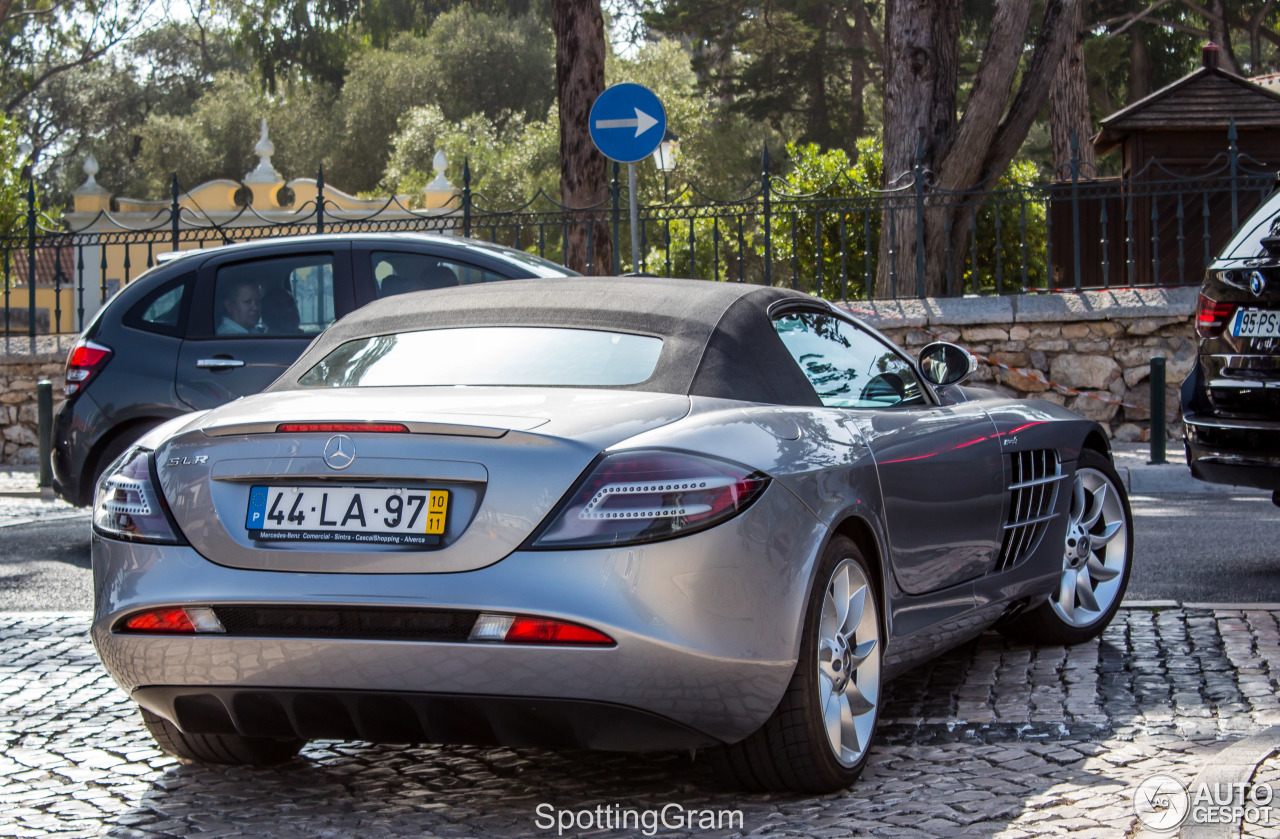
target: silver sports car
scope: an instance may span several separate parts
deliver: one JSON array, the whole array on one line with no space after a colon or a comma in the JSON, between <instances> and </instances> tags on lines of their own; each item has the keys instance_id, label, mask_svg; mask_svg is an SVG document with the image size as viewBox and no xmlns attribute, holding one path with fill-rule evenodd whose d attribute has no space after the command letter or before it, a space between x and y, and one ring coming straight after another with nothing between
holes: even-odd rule
<instances>
[{"instance_id":1,"label":"silver sports car","mask_svg":"<svg viewBox=\"0 0 1280 839\"><path fill-rule=\"evenodd\" d=\"M379 300L331 326L267 392L160 426L114 463L97 488L93 523L94 643L112 678L135 699L160 748L181 758L218 764L287 761L311 738L636 750L707 749L728 779L750 788L833 790L851 784L867 761L886 679L992 627L1026 640L1060 644L1095 638L1115 615L1129 578L1133 534L1128 503L1100 426L1060 407L958 386L974 363L962 348L938 342L912 360L878 334L821 300L782 289L690 280L569 278L473 286Z\"/></svg>"}]
</instances>

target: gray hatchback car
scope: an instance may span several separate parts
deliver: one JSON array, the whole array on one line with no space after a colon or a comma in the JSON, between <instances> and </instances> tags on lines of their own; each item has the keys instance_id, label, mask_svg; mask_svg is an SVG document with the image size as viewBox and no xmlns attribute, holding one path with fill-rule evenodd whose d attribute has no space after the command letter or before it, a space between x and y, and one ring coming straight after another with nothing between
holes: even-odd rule
<instances>
[{"instance_id":1,"label":"gray hatchback car","mask_svg":"<svg viewBox=\"0 0 1280 839\"><path fill-rule=\"evenodd\" d=\"M55 420L53 457L54 489L76 506L91 504L95 482L105 467L150 429L185 412L211 408L266 388L334 320L373 300L399 293L517 278L572 276L575 271L525 252L470 239L421 233L369 233L279 238L175 254L125 287L97 313L68 356L64 388L67 398Z\"/></svg>"}]
</instances>

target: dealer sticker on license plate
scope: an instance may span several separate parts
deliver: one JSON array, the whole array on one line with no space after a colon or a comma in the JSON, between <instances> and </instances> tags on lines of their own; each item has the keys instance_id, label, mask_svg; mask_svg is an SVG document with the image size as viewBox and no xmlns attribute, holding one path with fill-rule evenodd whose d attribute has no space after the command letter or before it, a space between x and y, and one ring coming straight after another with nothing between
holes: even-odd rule
<instances>
[{"instance_id":1,"label":"dealer sticker on license plate","mask_svg":"<svg viewBox=\"0 0 1280 839\"><path fill-rule=\"evenodd\" d=\"M245 526L251 538L261 541L344 542L389 545L438 546L445 531L449 502L449 491L399 488L339 487L252 486L250 493Z\"/></svg>"},{"instance_id":2,"label":"dealer sticker on license plate","mask_svg":"<svg viewBox=\"0 0 1280 839\"><path fill-rule=\"evenodd\" d=\"M1236 337L1258 337L1269 338L1280 337L1280 310L1270 310L1254 308L1240 308L1232 322L1231 334Z\"/></svg>"}]
</instances>

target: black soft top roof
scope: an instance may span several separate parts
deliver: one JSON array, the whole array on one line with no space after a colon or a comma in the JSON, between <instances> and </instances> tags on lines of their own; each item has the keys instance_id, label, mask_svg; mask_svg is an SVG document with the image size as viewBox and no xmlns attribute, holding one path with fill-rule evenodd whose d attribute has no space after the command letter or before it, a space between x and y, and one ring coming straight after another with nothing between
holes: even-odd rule
<instances>
[{"instance_id":1,"label":"black soft top roof","mask_svg":"<svg viewBox=\"0 0 1280 839\"><path fill-rule=\"evenodd\" d=\"M267 391L299 389L298 378L343 343L381 335L466 326L564 326L656 336L665 341L652 378L624 389L736 399L744 401L811 406L821 405L816 393L775 332L767 312L778 300L815 301L809 295L787 289L710 281L638 277L605 278L571 277L494 282L391 296L372 303L341 319L318 337L307 350Z\"/></svg>"}]
</instances>

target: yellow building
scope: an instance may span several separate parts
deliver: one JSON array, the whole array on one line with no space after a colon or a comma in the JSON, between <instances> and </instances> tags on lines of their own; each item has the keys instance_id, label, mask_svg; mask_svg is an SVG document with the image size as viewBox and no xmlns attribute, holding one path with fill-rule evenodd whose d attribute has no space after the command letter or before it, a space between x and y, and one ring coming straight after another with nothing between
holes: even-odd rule
<instances>
[{"instance_id":1,"label":"yellow building","mask_svg":"<svg viewBox=\"0 0 1280 839\"><path fill-rule=\"evenodd\" d=\"M269 162L274 151L264 118L255 151L260 164L240 182L226 179L208 182L177 195L176 237L172 201L114 197L95 180L100 168L91 155L84 164L86 180L73 194L75 207L64 218L72 236L46 236L37 241L34 302L38 332L75 333L81 331L105 301L172 250L183 250L212 247L237 241L316 232L319 185L314 177L285 180ZM325 184L323 214L326 230L339 229L376 217L379 226L410 221L413 227L447 233L455 232L455 224L446 218L458 214L457 190L443 177L447 161L438 151L433 165L438 176L418 196L402 195L377 199L361 199ZM32 296L26 247L10 251L4 307L10 333L26 333Z\"/></svg>"}]
</instances>

